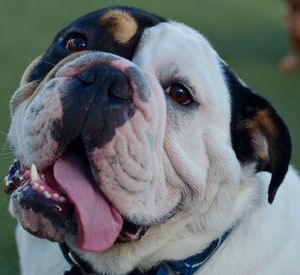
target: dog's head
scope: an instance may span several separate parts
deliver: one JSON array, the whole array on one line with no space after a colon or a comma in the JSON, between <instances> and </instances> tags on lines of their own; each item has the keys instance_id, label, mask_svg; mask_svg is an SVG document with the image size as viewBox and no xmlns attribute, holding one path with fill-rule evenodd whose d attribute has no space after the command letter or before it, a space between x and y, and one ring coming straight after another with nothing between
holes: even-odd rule
<instances>
[{"instance_id":1,"label":"dog's head","mask_svg":"<svg viewBox=\"0 0 300 275\"><path fill-rule=\"evenodd\" d=\"M12 122L9 134L9 141L17 159L10 170L6 183L6 191L12 194L11 211L19 220L23 227L34 235L58 242L65 242L84 255L96 266L101 266L105 271L126 272L167 242L170 237L182 228L191 224L204 225L209 214L211 223L229 225L232 221L238 197L250 184L241 187L245 174L253 178L258 171L270 171L272 175L269 191L269 202L273 201L275 194L285 175L289 164L291 147L289 135L285 125L268 102L254 93L238 79L230 69L218 56L204 37L192 29L180 23L166 21L159 17L136 9L119 7L100 10L80 18L58 33L48 50L28 67L11 101ZM110 265L113 256L118 256L118 264ZM125 262L130 254L131 262Z\"/></svg>"}]
</instances>

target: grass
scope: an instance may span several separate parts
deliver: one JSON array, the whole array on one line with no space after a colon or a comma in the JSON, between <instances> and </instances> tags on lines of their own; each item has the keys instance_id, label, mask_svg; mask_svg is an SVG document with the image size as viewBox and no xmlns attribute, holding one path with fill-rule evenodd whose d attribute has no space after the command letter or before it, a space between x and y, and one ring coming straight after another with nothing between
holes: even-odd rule
<instances>
[{"instance_id":1,"label":"grass","mask_svg":"<svg viewBox=\"0 0 300 275\"><path fill-rule=\"evenodd\" d=\"M283 16L282 1L267 0L263 1L257 0L248 1L230 0L195 0L183 1L179 0L149 1L97 1L93 0L78 2L67 0L63 1L55 0L49 1L17 0L3 2L0 11L0 24L2 32L0 47L0 91L1 95L0 108L0 176L4 177L12 158L8 147L5 142L9 124L9 112L8 103L13 91L17 88L20 77L30 61L46 49L56 31L80 15L99 8L110 5L129 5L139 7L179 21L183 21L201 31L211 42L220 54L248 84L268 98L278 110L290 127L294 143L293 163L300 168L300 141L299 119L300 81L299 72L291 75L281 73L277 67L278 60L284 55L288 48L283 25ZM14 222L7 212L8 198L2 191L0 197L0 274L7 275L14 275L19 274L14 237Z\"/></svg>"}]
</instances>

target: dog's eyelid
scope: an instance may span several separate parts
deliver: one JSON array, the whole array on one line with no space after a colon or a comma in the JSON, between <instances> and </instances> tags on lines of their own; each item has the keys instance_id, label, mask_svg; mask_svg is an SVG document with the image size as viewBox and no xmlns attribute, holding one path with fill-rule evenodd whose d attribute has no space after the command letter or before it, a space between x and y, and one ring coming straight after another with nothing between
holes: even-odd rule
<instances>
[{"instance_id":1,"label":"dog's eyelid","mask_svg":"<svg viewBox=\"0 0 300 275\"><path fill-rule=\"evenodd\" d=\"M165 93L168 95L175 101L179 104L182 105L189 105L193 103L194 103L198 104L193 95L192 88L187 85L177 81L172 81L171 83L164 85L163 85Z\"/></svg>"},{"instance_id":2,"label":"dog's eyelid","mask_svg":"<svg viewBox=\"0 0 300 275\"><path fill-rule=\"evenodd\" d=\"M75 29L72 29L67 32L63 35L63 39L65 40L69 39L74 36L79 37L81 37L87 39L87 34L84 32L78 29L74 28Z\"/></svg>"},{"instance_id":3,"label":"dog's eyelid","mask_svg":"<svg viewBox=\"0 0 300 275\"><path fill-rule=\"evenodd\" d=\"M75 31L71 31L73 32L70 32L66 35L65 36L63 40L64 46L66 49L75 52L73 51L78 51L83 50L87 47L88 43L88 37L84 33Z\"/></svg>"},{"instance_id":4,"label":"dog's eyelid","mask_svg":"<svg viewBox=\"0 0 300 275\"><path fill-rule=\"evenodd\" d=\"M189 92L194 102L198 105L200 105L200 103L196 96L195 88L192 84L190 80L186 77L173 74L168 80L162 82L162 86L164 89L165 90L172 85L177 84L183 85Z\"/></svg>"},{"instance_id":5,"label":"dog's eyelid","mask_svg":"<svg viewBox=\"0 0 300 275\"><path fill-rule=\"evenodd\" d=\"M199 100L196 96L195 88L193 86L188 79L181 77L176 77L172 79L163 83L162 86L165 91L172 85L177 84L179 84L185 87L188 91L193 101L194 102L198 105L201 105Z\"/></svg>"}]
</instances>

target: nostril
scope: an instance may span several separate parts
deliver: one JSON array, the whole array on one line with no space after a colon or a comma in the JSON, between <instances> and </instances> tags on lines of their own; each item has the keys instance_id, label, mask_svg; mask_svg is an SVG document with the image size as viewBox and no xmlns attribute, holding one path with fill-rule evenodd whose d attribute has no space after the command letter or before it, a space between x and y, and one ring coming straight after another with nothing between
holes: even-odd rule
<instances>
[{"instance_id":1,"label":"nostril","mask_svg":"<svg viewBox=\"0 0 300 275\"><path fill-rule=\"evenodd\" d=\"M126 76L120 71L114 67L102 64L100 64L83 71L76 76L79 81L80 81L82 86L89 87L93 87L95 91L101 91L113 99L128 101L133 99L133 91L129 82Z\"/></svg>"},{"instance_id":2,"label":"nostril","mask_svg":"<svg viewBox=\"0 0 300 275\"><path fill-rule=\"evenodd\" d=\"M97 70L95 68L91 68L91 69L84 71L77 76L77 78L81 81L83 85L87 86L91 86L92 85L96 82L97 76Z\"/></svg>"},{"instance_id":3,"label":"nostril","mask_svg":"<svg viewBox=\"0 0 300 275\"><path fill-rule=\"evenodd\" d=\"M132 90L127 82L127 80L125 77L121 77L123 78L120 78L112 84L110 88L109 89L109 94L114 98L124 100L131 100L133 96L133 94Z\"/></svg>"}]
</instances>

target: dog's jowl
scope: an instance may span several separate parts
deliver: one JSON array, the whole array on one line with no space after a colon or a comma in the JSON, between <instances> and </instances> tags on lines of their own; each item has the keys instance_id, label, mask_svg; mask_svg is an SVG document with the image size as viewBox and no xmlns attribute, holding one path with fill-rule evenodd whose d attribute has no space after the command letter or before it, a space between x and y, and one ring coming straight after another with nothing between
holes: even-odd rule
<instances>
[{"instance_id":1,"label":"dog's jowl","mask_svg":"<svg viewBox=\"0 0 300 275\"><path fill-rule=\"evenodd\" d=\"M300 274L300 223L298 217L300 210L300 180L290 164L291 142L286 125L268 101L256 94L240 80L201 34L189 27L134 8L115 7L100 10L81 17L59 32L48 49L31 63L23 75L20 85L11 100L12 121L8 138L16 158L6 178L5 188L10 197L10 212L18 220L17 237L22 275L68 274L133 274L292 275Z\"/></svg>"}]
</instances>

